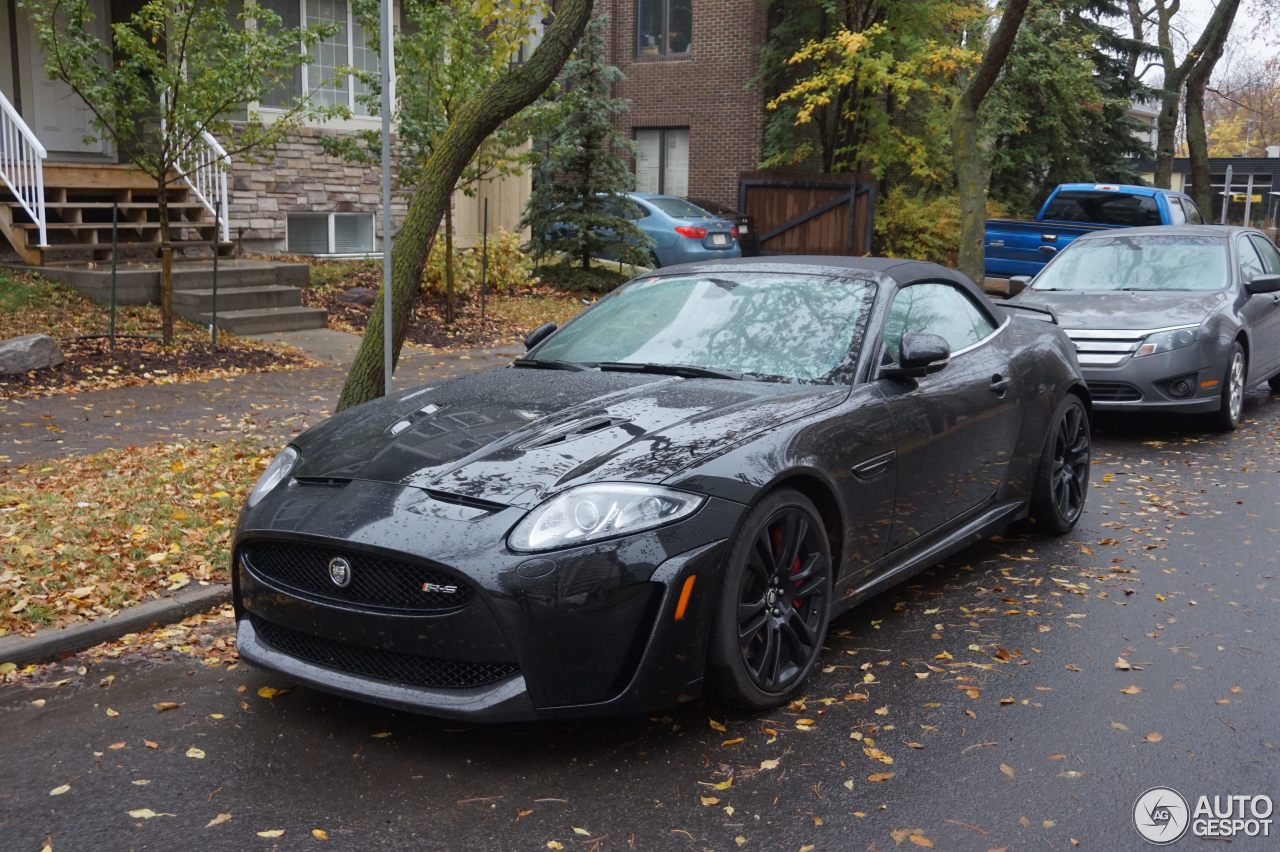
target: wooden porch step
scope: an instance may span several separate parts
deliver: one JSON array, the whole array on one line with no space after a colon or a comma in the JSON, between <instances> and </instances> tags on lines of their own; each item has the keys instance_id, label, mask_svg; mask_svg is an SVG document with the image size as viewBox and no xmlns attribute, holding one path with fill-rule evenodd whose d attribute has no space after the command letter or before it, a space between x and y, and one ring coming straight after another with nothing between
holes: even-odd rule
<instances>
[{"instance_id":1,"label":"wooden porch step","mask_svg":"<svg viewBox=\"0 0 1280 852\"><path fill-rule=\"evenodd\" d=\"M78 190L129 189L155 190L156 184L155 180L133 167L126 165L102 163L54 163L46 162L44 166L44 184L46 189L61 188Z\"/></svg>"},{"instance_id":2,"label":"wooden porch step","mask_svg":"<svg viewBox=\"0 0 1280 852\"><path fill-rule=\"evenodd\" d=\"M113 226L110 221L87 221L83 222L48 222L45 228L49 231L100 230L109 232ZM216 227L213 220L197 220L177 219L170 222L171 229L206 229L211 231ZM152 230L159 231L161 223L152 221L142 221L120 220L117 224L118 230ZM27 222L15 222L13 228L31 231L38 230L38 224Z\"/></svg>"},{"instance_id":3,"label":"wooden porch step","mask_svg":"<svg viewBox=\"0 0 1280 852\"><path fill-rule=\"evenodd\" d=\"M114 206L123 211L128 210L158 210L158 204L154 201L132 202L105 202L85 201L83 202L46 202L45 208L49 210L74 209L86 209L110 211ZM167 206L171 209L196 210L206 209L201 202L180 202L170 201Z\"/></svg>"}]
</instances>

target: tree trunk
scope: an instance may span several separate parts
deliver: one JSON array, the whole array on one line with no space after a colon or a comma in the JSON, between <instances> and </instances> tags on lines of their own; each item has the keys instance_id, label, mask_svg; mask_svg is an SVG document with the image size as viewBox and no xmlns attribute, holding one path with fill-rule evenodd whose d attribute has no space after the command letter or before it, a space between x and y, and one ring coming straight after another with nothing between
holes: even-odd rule
<instances>
[{"instance_id":1,"label":"tree trunk","mask_svg":"<svg viewBox=\"0 0 1280 852\"><path fill-rule=\"evenodd\" d=\"M1203 53L1195 57L1186 78L1186 126L1188 149L1190 159L1193 200L1205 216L1212 216L1212 191L1204 113L1205 93L1213 71L1223 52L1240 0L1222 0L1207 31L1209 37ZM1228 202L1224 196L1224 206Z\"/></svg>"},{"instance_id":2,"label":"tree trunk","mask_svg":"<svg viewBox=\"0 0 1280 852\"><path fill-rule=\"evenodd\" d=\"M592 11L593 0L562 0L556 18L527 62L517 65L462 106L422 170L424 177L410 197L406 214L393 251L392 282L386 282L370 313L369 320L336 408L340 411L384 394L382 301L391 293L393 316L392 362L397 361L428 254L455 185L482 142L506 120L534 101L551 84L582 35ZM402 85L412 85L415 81L401 80Z\"/></svg>"},{"instance_id":3,"label":"tree trunk","mask_svg":"<svg viewBox=\"0 0 1280 852\"><path fill-rule=\"evenodd\" d=\"M1172 92L1166 91L1161 94L1161 108L1157 118L1157 137L1155 169L1153 182L1156 187L1171 189L1173 160L1175 155L1175 141L1179 110L1179 91L1175 88Z\"/></svg>"},{"instance_id":4,"label":"tree trunk","mask_svg":"<svg viewBox=\"0 0 1280 852\"><path fill-rule=\"evenodd\" d=\"M958 269L980 285L983 279L984 267L983 241L989 173L987 152L979 140L979 110L984 99L994 84L1015 40L1029 0L1009 0L980 64L958 98L953 112L951 129L954 167L956 171L961 217Z\"/></svg>"},{"instance_id":5,"label":"tree trunk","mask_svg":"<svg viewBox=\"0 0 1280 852\"><path fill-rule=\"evenodd\" d=\"M451 326L454 321L454 283L453 224L452 193L450 193L450 202L446 205L445 220L445 324Z\"/></svg>"},{"instance_id":6,"label":"tree trunk","mask_svg":"<svg viewBox=\"0 0 1280 852\"><path fill-rule=\"evenodd\" d=\"M167 180L163 176L157 180L157 202L161 248L161 274L160 287L162 322L162 343L167 347L172 345L174 336L172 296L173 290L173 259L167 191L168 187Z\"/></svg>"}]
</instances>

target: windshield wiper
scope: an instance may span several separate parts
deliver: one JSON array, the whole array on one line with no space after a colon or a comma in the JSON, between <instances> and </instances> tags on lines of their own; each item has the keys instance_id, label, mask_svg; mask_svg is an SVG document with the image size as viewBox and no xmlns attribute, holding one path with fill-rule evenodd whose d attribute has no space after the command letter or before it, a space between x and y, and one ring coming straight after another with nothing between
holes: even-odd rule
<instances>
[{"instance_id":1,"label":"windshield wiper","mask_svg":"<svg viewBox=\"0 0 1280 852\"><path fill-rule=\"evenodd\" d=\"M733 380L744 380L744 374L739 372L688 365L648 363L614 362L602 362L593 365L603 371L638 372L672 375L687 378L713 378Z\"/></svg>"},{"instance_id":2,"label":"windshield wiper","mask_svg":"<svg viewBox=\"0 0 1280 852\"><path fill-rule=\"evenodd\" d=\"M574 362L544 359L532 359L524 358L512 361L512 367L523 368L547 369L571 371L583 371L588 369L585 365Z\"/></svg>"}]
</instances>

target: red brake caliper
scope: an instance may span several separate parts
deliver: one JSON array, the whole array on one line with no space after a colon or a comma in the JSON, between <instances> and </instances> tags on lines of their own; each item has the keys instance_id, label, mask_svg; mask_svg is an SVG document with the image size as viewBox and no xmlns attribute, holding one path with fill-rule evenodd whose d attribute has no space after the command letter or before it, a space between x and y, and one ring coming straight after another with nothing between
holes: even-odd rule
<instances>
[{"instance_id":1,"label":"red brake caliper","mask_svg":"<svg viewBox=\"0 0 1280 852\"><path fill-rule=\"evenodd\" d=\"M790 572L791 576L797 574L802 570L801 557L797 555L791 567ZM798 608L802 607L807 599L807 598L797 598L793 603L793 608ZM803 585L803 581L796 580L794 586L797 590Z\"/></svg>"}]
</instances>

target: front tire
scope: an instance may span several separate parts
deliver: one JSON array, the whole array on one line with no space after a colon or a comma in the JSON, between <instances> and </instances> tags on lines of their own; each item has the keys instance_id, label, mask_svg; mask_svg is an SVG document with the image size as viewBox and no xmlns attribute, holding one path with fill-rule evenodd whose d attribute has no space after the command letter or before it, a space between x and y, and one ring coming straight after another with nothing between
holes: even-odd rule
<instances>
[{"instance_id":1,"label":"front tire","mask_svg":"<svg viewBox=\"0 0 1280 852\"><path fill-rule=\"evenodd\" d=\"M1090 425L1088 412L1082 400L1074 394L1068 394L1059 405L1052 420L1033 485L1030 509L1037 528L1056 534L1065 534L1075 527L1082 513L1088 488L1091 456Z\"/></svg>"},{"instance_id":2,"label":"front tire","mask_svg":"<svg viewBox=\"0 0 1280 852\"><path fill-rule=\"evenodd\" d=\"M1243 401L1246 385L1247 364L1242 346L1237 342L1233 344L1231 354L1222 383L1220 409L1212 415L1214 427L1219 431L1230 432L1238 428L1242 419Z\"/></svg>"},{"instance_id":3,"label":"front tire","mask_svg":"<svg viewBox=\"0 0 1280 852\"><path fill-rule=\"evenodd\" d=\"M1268 383L1270 388L1273 393L1280 393L1280 373L1268 379Z\"/></svg>"},{"instance_id":4,"label":"front tire","mask_svg":"<svg viewBox=\"0 0 1280 852\"><path fill-rule=\"evenodd\" d=\"M708 661L708 679L715 692L727 703L750 710L762 710L780 705L803 684L819 658L829 619L834 576L827 532L815 505L799 491L781 489L770 494L749 511L726 558L718 608L712 625Z\"/></svg>"}]
</instances>

